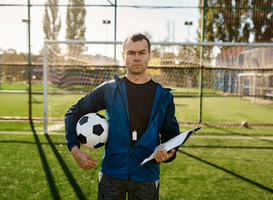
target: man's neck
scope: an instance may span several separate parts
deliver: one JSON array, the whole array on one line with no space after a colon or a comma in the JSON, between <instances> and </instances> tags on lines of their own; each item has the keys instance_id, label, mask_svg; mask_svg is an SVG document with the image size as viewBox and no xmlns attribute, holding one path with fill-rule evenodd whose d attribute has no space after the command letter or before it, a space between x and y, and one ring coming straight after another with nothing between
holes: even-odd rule
<instances>
[{"instance_id":1,"label":"man's neck","mask_svg":"<svg viewBox=\"0 0 273 200\"><path fill-rule=\"evenodd\" d=\"M147 82L151 79L147 76L147 74L136 75L132 74L126 74L126 78L130 81L136 84L142 84Z\"/></svg>"}]
</instances>

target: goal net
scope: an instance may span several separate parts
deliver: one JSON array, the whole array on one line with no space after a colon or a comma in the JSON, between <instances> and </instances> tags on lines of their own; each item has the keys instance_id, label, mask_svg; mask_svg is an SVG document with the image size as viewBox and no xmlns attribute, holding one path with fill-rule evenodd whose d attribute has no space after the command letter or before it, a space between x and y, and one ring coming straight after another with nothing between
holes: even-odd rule
<instances>
[{"instance_id":1,"label":"goal net","mask_svg":"<svg viewBox=\"0 0 273 200\"><path fill-rule=\"evenodd\" d=\"M151 58L147 72L150 77L161 84L166 87L170 87L176 90L173 94L177 97L197 97L201 98L204 96L244 96L266 98L270 98L273 94L273 43L189 43L167 42L151 42ZM48 133L48 121L62 120L68 108L104 81L113 79L113 74L116 73L121 76L126 74L126 70L121 56L122 48L122 42L106 41L99 42L91 41L44 41L43 63L44 105L44 132ZM194 118L185 120L194 121L198 120ZM196 103L196 107L200 106L200 101Z\"/></svg>"}]
</instances>

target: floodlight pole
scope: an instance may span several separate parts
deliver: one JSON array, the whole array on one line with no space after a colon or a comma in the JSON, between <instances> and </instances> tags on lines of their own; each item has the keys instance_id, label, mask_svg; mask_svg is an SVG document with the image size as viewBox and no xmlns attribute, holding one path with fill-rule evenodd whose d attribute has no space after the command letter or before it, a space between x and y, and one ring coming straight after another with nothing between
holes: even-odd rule
<instances>
[{"instance_id":1,"label":"floodlight pole","mask_svg":"<svg viewBox=\"0 0 273 200\"><path fill-rule=\"evenodd\" d=\"M103 24L107 25L106 26L106 42L107 40L108 31L107 26L109 24L111 24L111 21L109 20L103 20ZM106 46L106 58L107 56L107 44Z\"/></svg>"},{"instance_id":2,"label":"floodlight pole","mask_svg":"<svg viewBox=\"0 0 273 200\"><path fill-rule=\"evenodd\" d=\"M190 28L191 25L193 25L193 22L191 21L187 21L184 23L188 28L188 42L189 42Z\"/></svg>"},{"instance_id":3,"label":"floodlight pole","mask_svg":"<svg viewBox=\"0 0 273 200\"><path fill-rule=\"evenodd\" d=\"M190 31L189 27L194 23L191 21L187 21L183 24L186 24L184 25L188 27L188 41L186 42L190 42L189 35L190 35ZM186 83L187 91L188 93L189 83L189 69L187 69L187 78ZM187 48L188 59L190 57L189 54L189 49Z\"/></svg>"}]
</instances>

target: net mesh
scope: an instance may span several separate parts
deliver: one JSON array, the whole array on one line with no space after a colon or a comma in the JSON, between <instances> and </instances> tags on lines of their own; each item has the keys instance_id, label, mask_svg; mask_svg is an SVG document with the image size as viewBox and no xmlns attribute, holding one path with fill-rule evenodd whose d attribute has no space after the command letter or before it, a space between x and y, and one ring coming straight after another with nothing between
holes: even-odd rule
<instances>
[{"instance_id":1,"label":"net mesh","mask_svg":"<svg viewBox=\"0 0 273 200\"><path fill-rule=\"evenodd\" d=\"M116 40L121 41L130 33L140 31L146 34L151 41L177 42L201 42L201 33L204 32L204 41L216 43L209 46L171 44L167 45L151 45L152 56L147 72L150 77L164 86L174 88L175 101L180 122L198 122L199 94L203 93L203 123L236 123L243 120L247 120L252 123L263 124L272 123L272 98L273 50L272 46L263 47L263 44L271 44L273 40L272 1L261 0L253 1L235 0L237 1L207 0L203 7L202 2L185 1L167 2L161 3L155 0L145 2L145 6L129 1L124 2L120 1L117 7L117 25ZM29 76L31 76L32 88L33 116L42 118L43 86L43 39L60 40L113 41L115 37L114 30L115 6L106 1L76 1L70 0L66 5L56 0L33 0L31 8L31 64L28 63L28 27L25 19L28 13L25 5L8 5L0 4L1 21L0 72L0 92L21 93L27 100L27 93L29 86ZM49 118L55 118L62 119L67 109L80 98L105 81L113 78L113 74L125 75L126 71L121 55L122 50L121 45L86 44L48 44L47 51ZM21 113L1 112L1 116L19 116L28 117L26 100L21 103L15 110L26 109ZM249 43L249 46L223 46L221 42ZM0 99L3 103L8 102L3 98L12 99L8 94L2 93ZM261 46L251 47L252 42L260 42ZM140 13L146 20L140 25ZM222 116L223 112L229 114L234 117ZM205 28L201 28L203 15ZM259 117L251 116L253 112ZM130 13L129 21L126 13ZM247 112L252 109L252 113Z\"/></svg>"},{"instance_id":2,"label":"net mesh","mask_svg":"<svg viewBox=\"0 0 273 200\"><path fill-rule=\"evenodd\" d=\"M228 105L222 105L220 110L216 108L214 112L220 116L228 110L233 110L235 116L238 107L242 102L238 101L238 97L251 103L247 109L252 109L253 103L260 104L273 105L272 96L273 92L272 47L247 47L221 46L221 44L213 46L185 46L172 44L174 45L151 45L151 58L147 72L150 77L161 84L166 87L170 87L176 90L173 94L177 100L178 113L185 108L180 108L185 98L192 99L193 104L193 108L197 109L192 118L184 117L183 122L198 122L198 110L199 104L198 99L200 92L200 71L202 68L202 87L203 99L209 103L203 103L203 109L204 113L208 112L210 116L210 106L211 102L217 99L216 105L223 101L227 101ZM120 55L116 55L116 60L103 55L89 55L88 52L83 52L75 58L65 55L58 54L58 58L54 60L54 56L48 57L48 75L49 85L54 89L50 91L50 98L54 98L58 94L80 94L83 96L105 81L113 79L113 74L116 73L121 76L127 73ZM232 118L214 119L206 118L206 114L203 115L206 121L212 123L233 123L245 120L252 121L247 117L236 119L236 121ZM54 117L54 112L60 106L54 103L54 99L49 101L50 109L49 117ZM89 49L105 47L107 45L99 44L85 44ZM60 52L65 52L66 44L59 44ZM115 45L120 54L122 50L121 45ZM53 54L49 43L48 55ZM270 120L265 120L263 124L270 124ZM236 102L233 107L233 103L229 104L231 100ZM200 50L203 50L203 57L201 57ZM241 113L245 112L246 107L242 109ZM261 123L253 120L252 123ZM232 99L234 96L237 100Z\"/></svg>"},{"instance_id":3,"label":"net mesh","mask_svg":"<svg viewBox=\"0 0 273 200\"><path fill-rule=\"evenodd\" d=\"M206 69L204 73L204 87L210 89L214 88L218 90L233 92L237 94L238 90L238 82L240 77L244 77L243 73L257 73L256 82L267 82L269 88L271 81L271 74L273 62L273 47L242 47L222 46L220 44L213 46L200 46L162 45L151 45L151 59L149 63L149 67L147 73L155 80L163 85L174 87L187 87L189 88L198 87L199 81L199 68ZM113 72L123 76L126 72L123 61L121 57L121 45L115 45L119 50L120 55L117 55L117 60L102 54L92 55L87 52L76 53L74 57L59 53L57 54L52 51L53 44L48 44L48 79L52 84L68 90L74 88L74 91L79 91L91 89L97 86L106 80L112 79ZM107 46L102 44L84 44L89 48L99 48L99 46ZM58 48L65 53L66 44L61 44ZM203 50L203 57L200 56L200 50ZM258 81L260 77L264 77L262 81ZM244 80L241 78L240 81Z\"/></svg>"}]
</instances>

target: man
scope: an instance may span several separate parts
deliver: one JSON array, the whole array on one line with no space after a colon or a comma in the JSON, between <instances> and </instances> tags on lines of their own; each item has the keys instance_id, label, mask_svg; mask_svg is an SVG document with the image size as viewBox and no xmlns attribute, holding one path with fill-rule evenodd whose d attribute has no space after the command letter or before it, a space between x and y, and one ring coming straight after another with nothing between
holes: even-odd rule
<instances>
[{"instance_id":1,"label":"man","mask_svg":"<svg viewBox=\"0 0 273 200\"><path fill-rule=\"evenodd\" d=\"M90 93L81 99L74 105L70 108L65 116L66 133L67 145L79 167L86 170L94 168L97 163L91 156L80 150L76 132L76 124L80 117L88 113L95 112L105 109L109 120L109 132L108 141L105 147L105 153L102 161L99 178L98 191L98 199L125 199L127 194L130 199L159 199L159 184L160 162L169 162L175 159L178 148L172 150L168 152L163 148L157 151L154 159L139 167L140 163L151 154L156 146L163 142L167 141L180 133L178 124L174 115L175 109L172 95L170 89L166 89L148 77L146 71L151 57L150 48L150 43L145 35L138 33L132 35L124 40L122 56L128 73L122 77L118 77L115 73L114 80L103 83Z\"/></svg>"}]
</instances>

